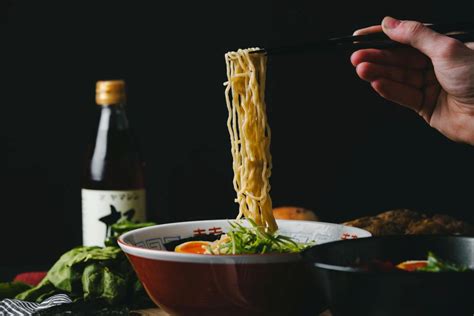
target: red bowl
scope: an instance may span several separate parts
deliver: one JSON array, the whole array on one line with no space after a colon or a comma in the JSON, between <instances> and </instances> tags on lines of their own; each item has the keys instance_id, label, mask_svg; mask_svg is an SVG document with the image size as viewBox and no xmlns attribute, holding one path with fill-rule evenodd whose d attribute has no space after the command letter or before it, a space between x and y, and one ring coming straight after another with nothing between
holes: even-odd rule
<instances>
[{"instance_id":1,"label":"red bowl","mask_svg":"<svg viewBox=\"0 0 474 316\"><path fill-rule=\"evenodd\" d=\"M164 250L163 243L203 233L224 233L229 227L229 219L166 224L135 230L122 235L119 239L119 245L125 252L151 299L164 310L173 315L227 315L303 315L310 309L314 315L321 306L314 299L314 293L309 295L310 283L310 273L302 262L300 254L231 255L219 256L178 253ZM278 225L282 234L292 236L301 241L315 240L318 244L348 237L355 238L371 236L368 232L360 229L340 225L317 222L279 220Z\"/></svg>"}]
</instances>

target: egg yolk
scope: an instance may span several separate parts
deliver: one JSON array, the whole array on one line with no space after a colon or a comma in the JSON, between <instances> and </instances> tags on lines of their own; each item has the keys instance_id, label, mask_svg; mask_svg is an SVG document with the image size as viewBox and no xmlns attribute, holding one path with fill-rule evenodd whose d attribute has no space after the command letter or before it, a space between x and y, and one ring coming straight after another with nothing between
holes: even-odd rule
<instances>
[{"instance_id":1,"label":"egg yolk","mask_svg":"<svg viewBox=\"0 0 474 316\"><path fill-rule=\"evenodd\" d=\"M427 266L427 261L425 260L414 260L410 261L406 261L401 263L397 265L397 268L407 271L415 271L420 268L423 268Z\"/></svg>"},{"instance_id":2,"label":"egg yolk","mask_svg":"<svg viewBox=\"0 0 474 316\"><path fill-rule=\"evenodd\" d=\"M206 250L205 246L209 245L210 243L206 241L189 241L191 242L186 242L175 247L175 252L183 253L204 254Z\"/></svg>"}]
</instances>

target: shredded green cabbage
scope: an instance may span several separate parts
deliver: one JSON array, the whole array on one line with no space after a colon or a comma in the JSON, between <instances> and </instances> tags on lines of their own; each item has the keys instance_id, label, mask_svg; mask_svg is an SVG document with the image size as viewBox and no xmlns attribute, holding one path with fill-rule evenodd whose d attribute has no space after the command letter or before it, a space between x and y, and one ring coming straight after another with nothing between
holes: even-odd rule
<instances>
[{"instance_id":1,"label":"shredded green cabbage","mask_svg":"<svg viewBox=\"0 0 474 316\"><path fill-rule=\"evenodd\" d=\"M250 223L250 227L244 226L240 221L230 222L231 229L217 241L206 247L207 253L217 255L250 254L279 253L298 253L315 244L315 242L301 243L294 240L290 237L281 235L277 232L273 233L266 232L264 228L259 226L252 219L246 219Z\"/></svg>"}]
</instances>

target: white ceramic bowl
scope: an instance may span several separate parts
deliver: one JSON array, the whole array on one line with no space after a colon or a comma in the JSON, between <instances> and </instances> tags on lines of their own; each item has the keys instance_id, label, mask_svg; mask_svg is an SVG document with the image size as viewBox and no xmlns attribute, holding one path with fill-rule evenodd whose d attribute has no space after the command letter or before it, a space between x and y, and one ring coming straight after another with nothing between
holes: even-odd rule
<instances>
[{"instance_id":1,"label":"white ceramic bowl","mask_svg":"<svg viewBox=\"0 0 474 316\"><path fill-rule=\"evenodd\" d=\"M175 315L209 316L216 315L297 315L302 314L296 308L307 307L308 303L303 302L304 295L312 290L307 283L311 275L304 265L300 254L228 255L220 256L178 253L165 250L164 243L203 234L225 232L230 228L228 220L209 220L164 224L135 230L122 235L118 242L122 250L126 253L138 276L153 301L170 314ZM284 235L292 237L301 242L314 241L319 244L342 239L369 237L370 233L361 229L341 225L318 222L285 220L278 220L279 232Z\"/></svg>"},{"instance_id":2,"label":"white ceramic bowl","mask_svg":"<svg viewBox=\"0 0 474 316\"><path fill-rule=\"evenodd\" d=\"M262 263L278 261L286 261L287 258L296 257L295 254L278 254L262 256L260 255L216 256L178 253L165 250L164 244L169 242L199 235L200 234L219 234L227 231L230 227L229 223L235 220L206 220L204 221L196 221L182 222L158 225L139 229L123 234L119 239L119 245L125 253L144 258L183 262L216 263ZM329 223L309 221L285 220L277 220L279 228L278 232L282 235L291 237L300 242L308 242L313 241L318 244L344 239L352 239L372 236L369 232L358 228Z\"/></svg>"}]
</instances>

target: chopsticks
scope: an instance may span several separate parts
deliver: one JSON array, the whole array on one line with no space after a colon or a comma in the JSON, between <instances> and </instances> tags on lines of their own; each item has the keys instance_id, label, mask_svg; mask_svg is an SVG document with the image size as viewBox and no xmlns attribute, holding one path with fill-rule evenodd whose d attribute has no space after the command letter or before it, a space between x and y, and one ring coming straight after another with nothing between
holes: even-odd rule
<instances>
[{"instance_id":1,"label":"chopsticks","mask_svg":"<svg viewBox=\"0 0 474 316\"><path fill-rule=\"evenodd\" d=\"M359 49L368 48L385 48L402 47L406 45L391 40L384 32L362 35L347 36L309 42L288 46L267 48L251 52L254 53L264 53L267 55L275 55L300 53L319 50L334 49L346 49L354 51ZM474 22L460 22L456 23L426 24L426 26L437 32L456 39L463 42L474 42Z\"/></svg>"}]
</instances>

